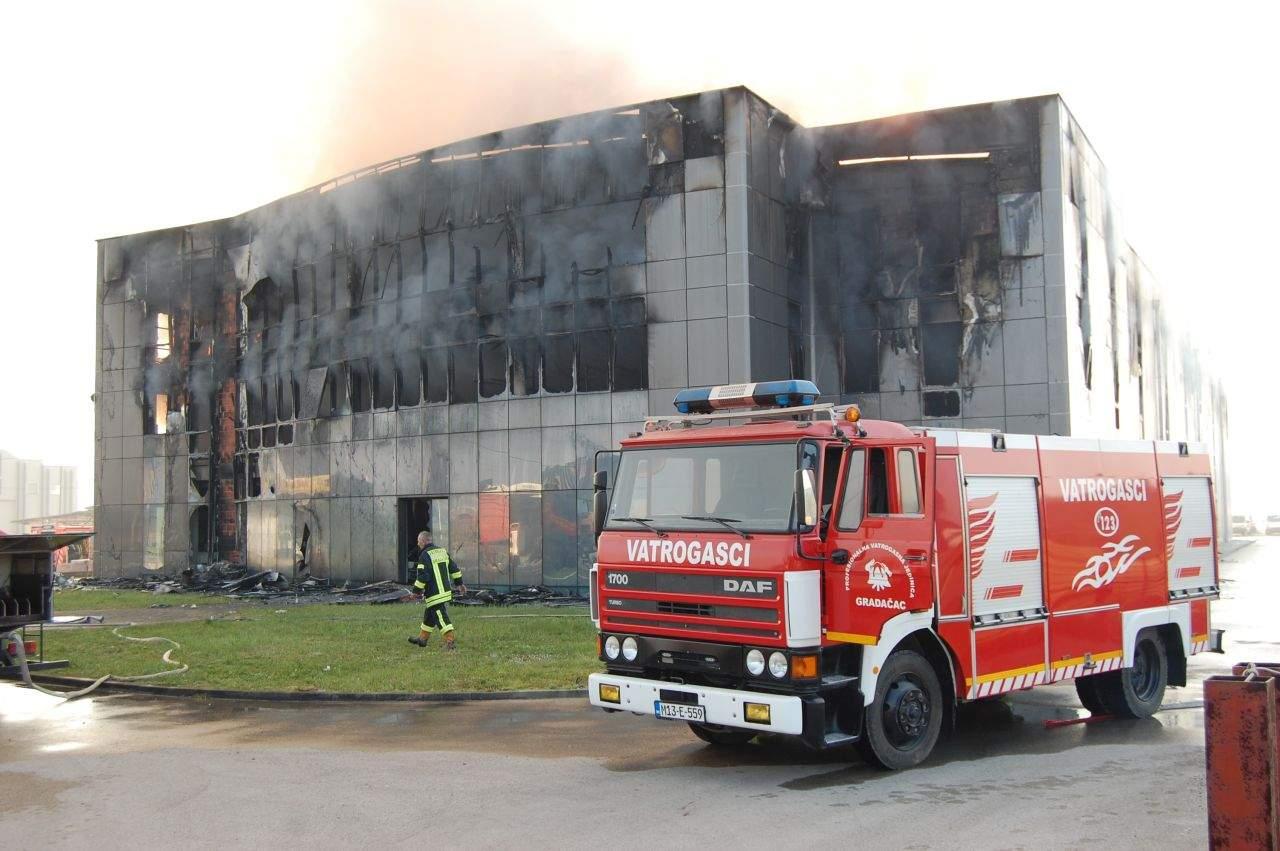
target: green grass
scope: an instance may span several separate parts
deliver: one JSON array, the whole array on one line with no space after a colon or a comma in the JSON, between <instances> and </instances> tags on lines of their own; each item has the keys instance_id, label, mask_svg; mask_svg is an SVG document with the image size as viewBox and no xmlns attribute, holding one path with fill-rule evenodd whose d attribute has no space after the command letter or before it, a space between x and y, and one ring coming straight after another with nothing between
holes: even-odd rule
<instances>
[{"instance_id":1,"label":"green grass","mask_svg":"<svg viewBox=\"0 0 1280 851\"><path fill-rule=\"evenodd\" d=\"M408 605L288 606L281 615L269 607L239 611L240 620L221 619L154 623L120 629L123 636L167 636L183 645L172 657L191 666L187 673L148 681L155 685L270 691L389 692L434 692L582 688L589 673L598 670L593 627L584 609L452 609L460 649L447 653L438 634L424 650L406 642L417 630L422 608ZM71 660L72 667L57 674L90 678L105 674L134 675L166 669L160 657L166 645L129 642L112 635L110 628L89 627L46 630L47 658Z\"/></svg>"},{"instance_id":2,"label":"green grass","mask_svg":"<svg viewBox=\"0 0 1280 851\"><path fill-rule=\"evenodd\" d=\"M195 603L200 607L237 602L227 598L200 594L153 594L147 591L94 589L78 589L72 590L54 589L53 607L55 615L80 614L90 614L125 609L143 609L157 603L163 603L175 608L181 605Z\"/></svg>"}]
</instances>

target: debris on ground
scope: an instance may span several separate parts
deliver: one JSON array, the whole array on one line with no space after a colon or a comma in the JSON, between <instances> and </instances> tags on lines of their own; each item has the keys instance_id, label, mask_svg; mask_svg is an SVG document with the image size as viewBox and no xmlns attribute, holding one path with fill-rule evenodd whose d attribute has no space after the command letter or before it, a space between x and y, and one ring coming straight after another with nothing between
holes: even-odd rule
<instances>
[{"instance_id":1,"label":"debris on ground","mask_svg":"<svg viewBox=\"0 0 1280 851\"><path fill-rule=\"evenodd\" d=\"M140 590L159 595L193 593L222 596L235 600L259 600L277 605L289 603L366 604L384 604L418 601L412 588L390 580L333 584L329 580L304 573L293 581L284 573L274 570L254 571L244 566L221 561L186 569L176 578L163 573L136 577L88 578L58 583L63 590L90 591L95 589L118 590ZM455 592L453 604L463 606L503 606L534 604L553 607L586 605L586 597L555 591L541 585L505 591L482 588L470 589L465 593ZM150 608L168 608L171 604L156 602ZM195 604L179 604L183 608L196 608Z\"/></svg>"}]
</instances>

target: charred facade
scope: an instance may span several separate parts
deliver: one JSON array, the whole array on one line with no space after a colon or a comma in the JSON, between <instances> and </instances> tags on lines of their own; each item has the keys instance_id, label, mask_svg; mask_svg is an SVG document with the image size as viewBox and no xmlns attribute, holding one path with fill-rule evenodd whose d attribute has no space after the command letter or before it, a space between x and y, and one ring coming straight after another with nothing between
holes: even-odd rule
<instances>
[{"instance_id":1,"label":"charred facade","mask_svg":"<svg viewBox=\"0 0 1280 851\"><path fill-rule=\"evenodd\" d=\"M230 219L99 242L96 458L97 570L104 575L178 569L218 559L355 581L401 577L411 537L426 524L451 547L471 584L582 587L590 565L589 488L599 452L608 450L683 387L791 377L813 378L833 399L858 402L871 417L1024 432L1224 441L1225 409L1220 390L1163 318L1152 277L1116 232L1101 164L1058 97L1004 102L824 128L802 128L749 91L735 88L558 120L457 143L367 169Z\"/></svg>"}]
</instances>

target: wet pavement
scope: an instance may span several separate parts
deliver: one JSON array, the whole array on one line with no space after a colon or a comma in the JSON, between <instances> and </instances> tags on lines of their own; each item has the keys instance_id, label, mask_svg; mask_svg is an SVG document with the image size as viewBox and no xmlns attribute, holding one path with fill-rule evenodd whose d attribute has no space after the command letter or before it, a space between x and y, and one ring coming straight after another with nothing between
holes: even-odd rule
<instances>
[{"instance_id":1,"label":"wet pavement","mask_svg":"<svg viewBox=\"0 0 1280 851\"><path fill-rule=\"evenodd\" d=\"M873 771L848 752L815 754L787 741L768 741L726 752L702 745L680 724L590 710L581 700L513 701L451 705L355 704L340 705L171 700L119 695L65 702L7 684L0 686L0 835L30 845L122 847L284 842L330 847L354 845L504 847L763 846L825 839L889 848L1148 846L1197 848L1205 845L1203 726L1199 683L1235 662L1280 660L1280 630L1273 613L1280 589L1280 538L1240 548L1223 567L1224 596L1214 609L1214 626L1228 629L1227 655L1200 654L1190 662L1191 685L1167 692L1165 709L1152 719L1044 727L1044 720L1084 717L1070 685L1041 688L1007 700L965 706L956 731L919 770L890 774Z\"/></svg>"}]
</instances>

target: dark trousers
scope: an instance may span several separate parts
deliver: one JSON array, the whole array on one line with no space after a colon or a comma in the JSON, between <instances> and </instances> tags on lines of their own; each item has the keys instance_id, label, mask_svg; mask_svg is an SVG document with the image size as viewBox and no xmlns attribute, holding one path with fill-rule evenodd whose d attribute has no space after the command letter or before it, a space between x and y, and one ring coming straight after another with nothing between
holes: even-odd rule
<instances>
[{"instance_id":1,"label":"dark trousers","mask_svg":"<svg viewBox=\"0 0 1280 851\"><path fill-rule=\"evenodd\" d=\"M444 635L452 632L454 628L445 603L439 603L425 608L421 629L428 633L434 633L437 629Z\"/></svg>"}]
</instances>

